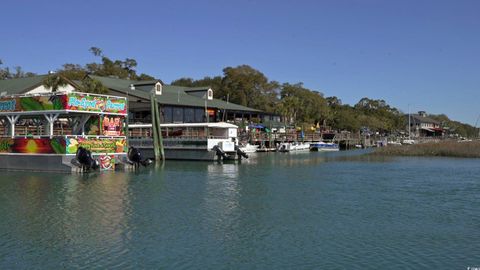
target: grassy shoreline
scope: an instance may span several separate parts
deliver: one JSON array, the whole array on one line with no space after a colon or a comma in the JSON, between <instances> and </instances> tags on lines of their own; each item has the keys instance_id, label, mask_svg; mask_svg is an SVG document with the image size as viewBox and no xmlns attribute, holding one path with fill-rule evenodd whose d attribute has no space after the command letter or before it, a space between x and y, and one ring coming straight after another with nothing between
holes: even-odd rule
<instances>
[{"instance_id":1,"label":"grassy shoreline","mask_svg":"<svg viewBox=\"0 0 480 270\"><path fill-rule=\"evenodd\" d=\"M459 142L455 141L443 141L435 143L427 143L411 145L393 146L384 147L375 149L371 154L373 155L386 156L427 156L450 157L476 158L480 158L480 141Z\"/></svg>"}]
</instances>

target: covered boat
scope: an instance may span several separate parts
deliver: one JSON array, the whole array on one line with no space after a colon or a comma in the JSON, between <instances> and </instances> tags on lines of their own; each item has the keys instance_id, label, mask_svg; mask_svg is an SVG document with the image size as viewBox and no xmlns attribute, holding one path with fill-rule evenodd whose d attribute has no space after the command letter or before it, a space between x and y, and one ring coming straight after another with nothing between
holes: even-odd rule
<instances>
[{"instance_id":1,"label":"covered boat","mask_svg":"<svg viewBox=\"0 0 480 270\"><path fill-rule=\"evenodd\" d=\"M127 112L127 103L125 98L121 97L75 92L68 93L62 92L40 94L4 96L0 98L0 169L69 172L92 167L110 170L126 166L127 144L125 133L125 123Z\"/></svg>"},{"instance_id":2,"label":"covered boat","mask_svg":"<svg viewBox=\"0 0 480 270\"><path fill-rule=\"evenodd\" d=\"M229 123L221 122L214 122L210 123L192 123L162 124L160 125L162 133L165 156L165 159L190 160L232 160L237 159L241 151L238 147L237 136L237 126ZM131 145L141 150L145 157L154 157L152 133L152 124L133 124L129 126L129 141Z\"/></svg>"}]
</instances>

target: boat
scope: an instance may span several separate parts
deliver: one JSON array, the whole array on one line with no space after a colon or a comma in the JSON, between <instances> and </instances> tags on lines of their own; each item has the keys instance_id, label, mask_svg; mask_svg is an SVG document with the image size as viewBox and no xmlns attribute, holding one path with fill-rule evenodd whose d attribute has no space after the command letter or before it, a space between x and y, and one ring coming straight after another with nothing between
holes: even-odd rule
<instances>
[{"instance_id":1,"label":"boat","mask_svg":"<svg viewBox=\"0 0 480 270\"><path fill-rule=\"evenodd\" d=\"M245 144L244 146L240 146L239 149L244 152L247 153L253 153L258 151L259 149L259 145L252 145L249 143Z\"/></svg>"},{"instance_id":2,"label":"boat","mask_svg":"<svg viewBox=\"0 0 480 270\"><path fill-rule=\"evenodd\" d=\"M401 146L402 144L401 142L395 141L387 141L387 145L396 146Z\"/></svg>"},{"instance_id":3,"label":"boat","mask_svg":"<svg viewBox=\"0 0 480 270\"><path fill-rule=\"evenodd\" d=\"M127 103L126 98L122 97L76 92L57 92L40 94L4 96L0 98L0 169L13 170L42 171L71 172L97 170L95 169L110 170L129 167L127 155L127 141L124 132L124 126L127 114Z\"/></svg>"},{"instance_id":4,"label":"boat","mask_svg":"<svg viewBox=\"0 0 480 270\"><path fill-rule=\"evenodd\" d=\"M240 157L247 157L245 153L237 146L237 132L238 126L229 123L221 122L212 122L208 123L169 123L160 125L163 141L165 159L180 160L202 160L206 161L221 160L234 160ZM145 157L153 158L154 154L152 132L152 124L131 124L129 127L129 141L130 145L141 150Z\"/></svg>"},{"instance_id":5,"label":"boat","mask_svg":"<svg viewBox=\"0 0 480 270\"><path fill-rule=\"evenodd\" d=\"M278 151L281 152L290 152L309 151L310 149L310 144L306 143L294 142L288 142L286 143L281 143L278 148Z\"/></svg>"},{"instance_id":6,"label":"boat","mask_svg":"<svg viewBox=\"0 0 480 270\"><path fill-rule=\"evenodd\" d=\"M334 143L318 142L314 142L310 144L310 151L339 151L339 145Z\"/></svg>"}]
</instances>

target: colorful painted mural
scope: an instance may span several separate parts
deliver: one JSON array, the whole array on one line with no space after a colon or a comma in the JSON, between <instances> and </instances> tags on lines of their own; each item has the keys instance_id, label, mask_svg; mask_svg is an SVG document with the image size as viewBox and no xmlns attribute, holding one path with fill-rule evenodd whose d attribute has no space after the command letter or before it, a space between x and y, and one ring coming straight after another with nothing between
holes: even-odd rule
<instances>
[{"instance_id":1,"label":"colorful painted mural","mask_svg":"<svg viewBox=\"0 0 480 270\"><path fill-rule=\"evenodd\" d=\"M124 99L90 95L74 93L69 93L68 98L67 107L64 109L71 110L99 112L122 113L122 114L126 113L126 100Z\"/></svg>"},{"instance_id":2,"label":"colorful painted mural","mask_svg":"<svg viewBox=\"0 0 480 270\"><path fill-rule=\"evenodd\" d=\"M0 138L0 153L19 153L42 154L66 154L66 143L64 137L56 137L54 138Z\"/></svg>"},{"instance_id":3,"label":"colorful painted mural","mask_svg":"<svg viewBox=\"0 0 480 270\"><path fill-rule=\"evenodd\" d=\"M0 112L11 112L34 111L57 110L70 110L96 112L102 112L126 114L127 110L126 103L126 99L103 96L90 95L79 93L72 93L68 94L43 96L31 96L25 97L3 98L0 99Z\"/></svg>"},{"instance_id":4,"label":"colorful painted mural","mask_svg":"<svg viewBox=\"0 0 480 270\"><path fill-rule=\"evenodd\" d=\"M126 138L96 138L86 137L88 138L80 137L68 137L66 141L66 154L75 154L79 146L87 149L94 153L126 153Z\"/></svg>"},{"instance_id":5,"label":"colorful painted mural","mask_svg":"<svg viewBox=\"0 0 480 270\"><path fill-rule=\"evenodd\" d=\"M124 127L125 117L117 116L111 117L113 116L105 116L101 119L102 123L102 126L101 124L102 130L102 135L107 136L123 136L124 134Z\"/></svg>"},{"instance_id":6,"label":"colorful painted mural","mask_svg":"<svg viewBox=\"0 0 480 270\"><path fill-rule=\"evenodd\" d=\"M101 155L99 156L100 170L115 170L115 161L116 163L115 156L113 155Z\"/></svg>"},{"instance_id":7,"label":"colorful painted mural","mask_svg":"<svg viewBox=\"0 0 480 270\"><path fill-rule=\"evenodd\" d=\"M50 96L34 96L26 97L4 98L0 99L0 112L32 111L57 110L62 110L65 108L67 99L66 95L54 95Z\"/></svg>"},{"instance_id":8,"label":"colorful painted mural","mask_svg":"<svg viewBox=\"0 0 480 270\"><path fill-rule=\"evenodd\" d=\"M114 138L78 137L54 137L52 138L0 138L0 153L18 153L41 154L76 154L77 149L81 146L89 150L93 153L126 153L126 138Z\"/></svg>"}]
</instances>

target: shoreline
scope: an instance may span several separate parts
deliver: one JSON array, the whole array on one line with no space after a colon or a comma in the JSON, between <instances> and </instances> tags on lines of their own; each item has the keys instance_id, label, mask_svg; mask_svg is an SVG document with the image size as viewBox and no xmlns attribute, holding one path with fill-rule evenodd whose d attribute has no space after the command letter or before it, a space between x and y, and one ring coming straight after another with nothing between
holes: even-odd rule
<instances>
[{"instance_id":1,"label":"shoreline","mask_svg":"<svg viewBox=\"0 0 480 270\"><path fill-rule=\"evenodd\" d=\"M463 142L453 141L443 141L437 142L419 144L396 146L389 146L375 149L370 155L383 156L404 156L447 157L472 158L480 158L480 141L467 141Z\"/></svg>"}]
</instances>

